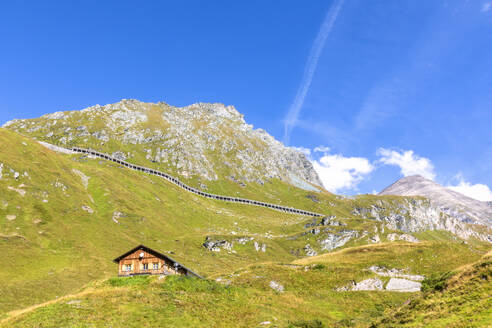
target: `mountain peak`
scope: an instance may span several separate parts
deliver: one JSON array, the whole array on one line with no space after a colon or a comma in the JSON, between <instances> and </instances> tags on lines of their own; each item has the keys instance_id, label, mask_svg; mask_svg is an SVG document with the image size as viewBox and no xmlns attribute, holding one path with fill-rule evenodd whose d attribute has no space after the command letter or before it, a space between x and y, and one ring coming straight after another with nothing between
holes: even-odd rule
<instances>
[{"instance_id":1,"label":"mountain peak","mask_svg":"<svg viewBox=\"0 0 492 328\"><path fill-rule=\"evenodd\" d=\"M322 184L312 165L305 155L294 149L286 146L262 129L254 129L234 107L218 103L197 103L182 107L175 107L163 102L154 103L144 102L134 99L124 99L112 104L92 106L82 110L58 112L44 115L38 119L14 120L4 126L10 129L34 137L39 140L65 147L76 146L95 149L103 152L112 153L117 151L129 158L190 179L194 177L206 181L229 180L242 186L252 182L262 184L274 178L307 190L317 191Z\"/></svg>"},{"instance_id":2,"label":"mountain peak","mask_svg":"<svg viewBox=\"0 0 492 328\"><path fill-rule=\"evenodd\" d=\"M394 183L382 190L379 195L415 196L422 196L427 198L440 207L444 212L465 222L470 222L492 226L492 209L487 203L476 200L445 187L431 180L425 178L419 175L414 175L401 178Z\"/></svg>"}]
</instances>

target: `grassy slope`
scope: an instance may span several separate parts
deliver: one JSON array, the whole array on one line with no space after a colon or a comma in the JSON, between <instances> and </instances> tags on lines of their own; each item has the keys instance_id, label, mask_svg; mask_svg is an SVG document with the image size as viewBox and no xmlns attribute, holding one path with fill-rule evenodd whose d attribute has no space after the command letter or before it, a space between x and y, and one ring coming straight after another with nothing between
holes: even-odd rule
<instances>
[{"instance_id":1,"label":"grassy slope","mask_svg":"<svg viewBox=\"0 0 492 328\"><path fill-rule=\"evenodd\" d=\"M402 258L407 258L410 263L422 262L425 269L426 264L434 263L430 251L436 249L435 255L444 258L436 263L438 271L452 269L454 264L443 259L459 251L462 255L477 259L478 255L460 249L460 244L451 242L451 250L444 247L434 247L433 242L418 244L398 243L348 248L344 250L306 260L298 260L291 264L265 264L249 266L223 278L232 280L228 287L215 282L175 277L168 277L165 281L147 277L125 278L115 278L91 284L79 293L22 313L12 313L10 318L5 320L2 327L24 327L28 326L47 327L107 327L111 326L180 327L254 327L265 321L271 322L271 327L285 327L293 323L312 323L317 320L327 326L344 327L348 326L367 327L370 322L380 317L385 309L395 307L412 298L412 294L388 292L335 292L335 288L348 281L366 278L372 275L365 268L374 264L401 267ZM279 294L267 286L272 279L285 286L285 291ZM410 265L409 272L422 273L414 268L420 267ZM463 258L456 263L465 263L467 259Z\"/></svg>"},{"instance_id":2,"label":"grassy slope","mask_svg":"<svg viewBox=\"0 0 492 328\"><path fill-rule=\"evenodd\" d=\"M4 163L4 176L0 183L0 250L5 257L0 273L1 285L0 311L26 306L72 291L90 280L113 275L116 269L111 260L119 254L140 243L165 251L173 251L175 257L202 274L207 274L240 266L256 261L268 260L274 257L287 260L294 258L273 239L266 240L265 232L270 231L272 235L287 235L296 232L308 218L295 216L256 207L224 203L205 199L186 193L161 179L124 169L109 163L83 159L79 156L71 156L56 154L31 140L5 130L0 130L0 163ZM258 240L268 243L267 253L256 253L251 245L237 254L217 254L206 251L200 246L206 235L227 234L234 230L238 235L253 235ZM88 189L83 188L82 180L71 170L75 168L90 177ZM126 214L116 223L111 219L115 210ZM93 215L81 209L85 204L95 210ZM22 175L16 180L9 171L10 167ZM10 187L27 191L24 196L7 188ZM16 219L11 221L5 218L9 215L16 215ZM23 172L27 172L29 177L23 176Z\"/></svg>"},{"instance_id":3,"label":"grassy slope","mask_svg":"<svg viewBox=\"0 0 492 328\"><path fill-rule=\"evenodd\" d=\"M212 283L201 288L218 290L218 297L177 292L186 306L167 309L177 318L175 324L196 318L192 307L205 308L203 323L226 315L231 309L227 303L232 302L235 311L244 311L245 326L276 313L284 324L288 320L321 318L326 322L337 322L354 318L358 323L380 314L386 305L400 304L404 297L400 294L378 293L353 294L332 292L335 285L366 275L362 269L375 262L366 257L333 267L335 274L329 269L304 271L274 264L291 262L297 258L291 251L317 241L311 233L289 241L284 236L296 235L305 230L304 224L312 219L259 208L208 200L186 193L161 179L124 169L110 163L81 157L57 154L18 134L0 128L0 163L4 164L3 177L0 181L0 250L4 256L0 277L0 313L33 305L74 292L94 280L115 276L116 267L110 260L139 243L164 251L172 251L174 257L203 275L227 277L232 271L238 271L239 276L230 277L241 296L238 304L231 300L229 291ZM345 200L328 193L317 193L320 202L315 203L306 197L308 192L274 181L261 188L256 186L254 198L262 200L274 200L297 207L350 218L352 206L380 199L374 196L363 196L355 200ZM486 250L480 243L461 244L445 233L433 232L418 237L430 243L421 245L425 256L425 267L431 268L434 264L431 254L434 250L442 258L455 257L444 270L475 260ZM206 251L201 245L206 235L223 236L226 240L248 235L267 245L267 253L256 252L251 244L235 246L236 253ZM148 311L161 311L163 304L143 309L132 298L151 305L153 301L144 297L147 292L137 288L136 295L129 293L128 306L107 311L127 311L129 316ZM349 226L334 229L352 229L372 232L377 222L352 218L344 220ZM395 242L383 259L395 265L408 265L398 252L401 245ZM286 294L278 295L267 288L268 279L276 279L286 285ZM90 178L87 190L72 169L80 170ZM107 286L109 295L126 294L126 290ZM96 297L93 311L106 302L89 293L87 298ZM125 214L116 223L111 219L115 210ZM354 247L368 242L366 238L346 244ZM411 267L417 273L431 272L422 266ZM95 210L92 215L81 209L84 204ZM26 190L24 197L8 187ZM15 180L9 167L22 174ZM257 298L258 302L248 306L245 301ZM249 276L255 272L265 277L260 279ZM238 187L223 183L232 192ZM325 281L322 291L314 286ZM6 220L7 215L16 215L15 220ZM421 258L410 259L421 264ZM73 320L61 315L60 320ZM384 197L396 201L398 197ZM217 307L213 301L220 301L224 297ZM312 291L311 295L302 291Z\"/></svg>"},{"instance_id":4,"label":"grassy slope","mask_svg":"<svg viewBox=\"0 0 492 328\"><path fill-rule=\"evenodd\" d=\"M388 310L384 318L372 326L377 327L492 327L492 252L489 253L476 263L465 266L445 281L446 288L442 291L432 290L416 297L403 306L396 310Z\"/></svg>"}]
</instances>

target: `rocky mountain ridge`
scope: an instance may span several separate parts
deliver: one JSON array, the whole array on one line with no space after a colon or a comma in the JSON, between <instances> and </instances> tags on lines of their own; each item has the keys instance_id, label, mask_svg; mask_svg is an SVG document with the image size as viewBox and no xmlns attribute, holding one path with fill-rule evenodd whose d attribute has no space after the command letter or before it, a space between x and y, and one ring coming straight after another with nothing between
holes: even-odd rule
<instances>
[{"instance_id":1,"label":"rocky mountain ridge","mask_svg":"<svg viewBox=\"0 0 492 328\"><path fill-rule=\"evenodd\" d=\"M476 200L444 187L430 180L417 175L405 177L397 181L380 192L379 195L417 196L422 196L428 198L436 209L450 217L454 218L463 223L468 223L484 225L490 227L492 226L492 209L487 203Z\"/></svg>"},{"instance_id":2,"label":"rocky mountain ridge","mask_svg":"<svg viewBox=\"0 0 492 328\"><path fill-rule=\"evenodd\" d=\"M419 198L408 198L397 200L377 200L368 207L355 207L352 213L365 219L375 220L383 223L386 228L410 233L433 230L445 230L450 232L463 239L475 238L492 243L492 236L491 231L482 225L465 222L461 220L461 216L454 216L452 212L447 213L439 206L435 204L432 200L423 197Z\"/></svg>"},{"instance_id":3,"label":"rocky mountain ridge","mask_svg":"<svg viewBox=\"0 0 492 328\"><path fill-rule=\"evenodd\" d=\"M316 191L322 184L312 165L305 155L294 149L285 146L262 129L254 129L234 107L221 104L198 103L180 108L163 103L146 103L135 100L125 100L103 106L97 105L78 111L57 112L45 115L37 119L17 119L6 123L3 127L34 137L39 140L63 146L91 146L99 151L119 143L121 150L112 155L124 159L136 157L134 145L138 145L145 154L145 160L164 166L186 178L198 177L202 181L214 181L219 179L228 179L243 185L250 183L262 184L276 178L301 188Z\"/></svg>"},{"instance_id":4,"label":"rocky mountain ridge","mask_svg":"<svg viewBox=\"0 0 492 328\"><path fill-rule=\"evenodd\" d=\"M239 189L247 190L247 184L254 184L262 189L265 183L277 179L299 188L310 191L321 191L319 178L306 156L292 148L286 147L263 130L253 128L234 107L221 104L199 103L179 108L163 103L145 103L135 100L123 100L117 103L103 106L96 105L80 111L57 112L45 115L37 119L14 120L3 126L41 141L66 147L76 146L93 149L110 154L115 158L157 169L186 180L188 184L196 188L222 194L228 193L207 188L215 182L239 185ZM407 198L394 201L386 199L374 199L369 205L361 206L354 204L352 215L381 222L388 229L412 233L428 230L447 230L464 239L472 237L491 242L490 234L468 223L483 224L478 213L459 210L435 203L430 196L431 202L419 199ZM366 235L347 230L321 240L321 250L331 249L356 238L369 237L373 243L384 238L382 232ZM412 190L401 181L392 185L392 193L405 195L404 190ZM417 190L409 194L426 196ZM391 190L386 188L382 194Z\"/></svg>"}]
</instances>

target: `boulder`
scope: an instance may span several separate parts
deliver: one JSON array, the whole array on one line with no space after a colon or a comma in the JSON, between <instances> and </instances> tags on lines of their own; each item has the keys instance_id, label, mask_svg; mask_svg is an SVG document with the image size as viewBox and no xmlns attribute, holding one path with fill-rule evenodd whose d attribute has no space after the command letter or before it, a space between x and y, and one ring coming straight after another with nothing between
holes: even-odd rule
<instances>
[{"instance_id":1,"label":"boulder","mask_svg":"<svg viewBox=\"0 0 492 328\"><path fill-rule=\"evenodd\" d=\"M12 221L16 219L16 215L6 215L6 219L10 221Z\"/></svg>"},{"instance_id":2,"label":"boulder","mask_svg":"<svg viewBox=\"0 0 492 328\"><path fill-rule=\"evenodd\" d=\"M379 290L383 290L383 283L380 279L376 278L371 278L364 280L357 283L353 286L351 290L356 291L364 291Z\"/></svg>"},{"instance_id":3,"label":"boulder","mask_svg":"<svg viewBox=\"0 0 492 328\"><path fill-rule=\"evenodd\" d=\"M419 242L419 240L411 235L407 234L403 234L399 235L395 233L391 233L387 235L387 239L390 241L394 241L399 240L403 241L414 242L414 243Z\"/></svg>"},{"instance_id":4,"label":"boulder","mask_svg":"<svg viewBox=\"0 0 492 328\"><path fill-rule=\"evenodd\" d=\"M399 240L406 241L414 243L419 242L419 240L411 235L407 234L403 234L399 236Z\"/></svg>"},{"instance_id":5,"label":"boulder","mask_svg":"<svg viewBox=\"0 0 492 328\"><path fill-rule=\"evenodd\" d=\"M410 280L398 278L391 278L387 285L386 286L386 290L388 291L409 292L417 292L421 290L421 283L419 282L415 282Z\"/></svg>"},{"instance_id":6,"label":"boulder","mask_svg":"<svg viewBox=\"0 0 492 328\"><path fill-rule=\"evenodd\" d=\"M255 241L254 243L254 247L257 252L262 251L262 252L266 252L266 244L262 243L264 244L259 244L259 243Z\"/></svg>"},{"instance_id":7,"label":"boulder","mask_svg":"<svg viewBox=\"0 0 492 328\"><path fill-rule=\"evenodd\" d=\"M378 234L375 235L371 237L370 238L370 242L374 243L378 243L380 242L380 238Z\"/></svg>"},{"instance_id":8,"label":"boulder","mask_svg":"<svg viewBox=\"0 0 492 328\"><path fill-rule=\"evenodd\" d=\"M83 210L89 213L89 214L93 214L94 212L92 208L86 205L83 205L82 207L82 211Z\"/></svg>"},{"instance_id":9,"label":"boulder","mask_svg":"<svg viewBox=\"0 0 492 328\"><path fill-rule=\"evenodd\" d=\"M284 287L280 284L275 281L271 280L273 281L270 281L269 286L271 288L278 292L282 292L284 291Z\"/></svg>"}]
</instances>

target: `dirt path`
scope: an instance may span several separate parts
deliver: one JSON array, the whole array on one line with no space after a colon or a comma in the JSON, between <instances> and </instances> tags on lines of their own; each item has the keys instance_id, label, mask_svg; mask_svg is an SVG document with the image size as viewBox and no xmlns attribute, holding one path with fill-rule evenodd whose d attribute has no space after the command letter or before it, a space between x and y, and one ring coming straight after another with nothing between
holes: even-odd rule
<instances>
[{"instance_id":1,"label":"dirt path","mask_svg":"<svg viewBox=\"0 0 492 328\"><path fill-rule=\"evenodd\" d=\"M84 290L78 293L70 294L48 301L38 304L22 309L12 311L7 313L7 317L1 320L0 321L0 326L4 325L8 322L20 316L33 311L39 308L53 304L65 301L72 298L82 297L89 294L97 294L102 293L106 291L105 289L95 289L91 287Z\"/></svg>"}]
</instances>

